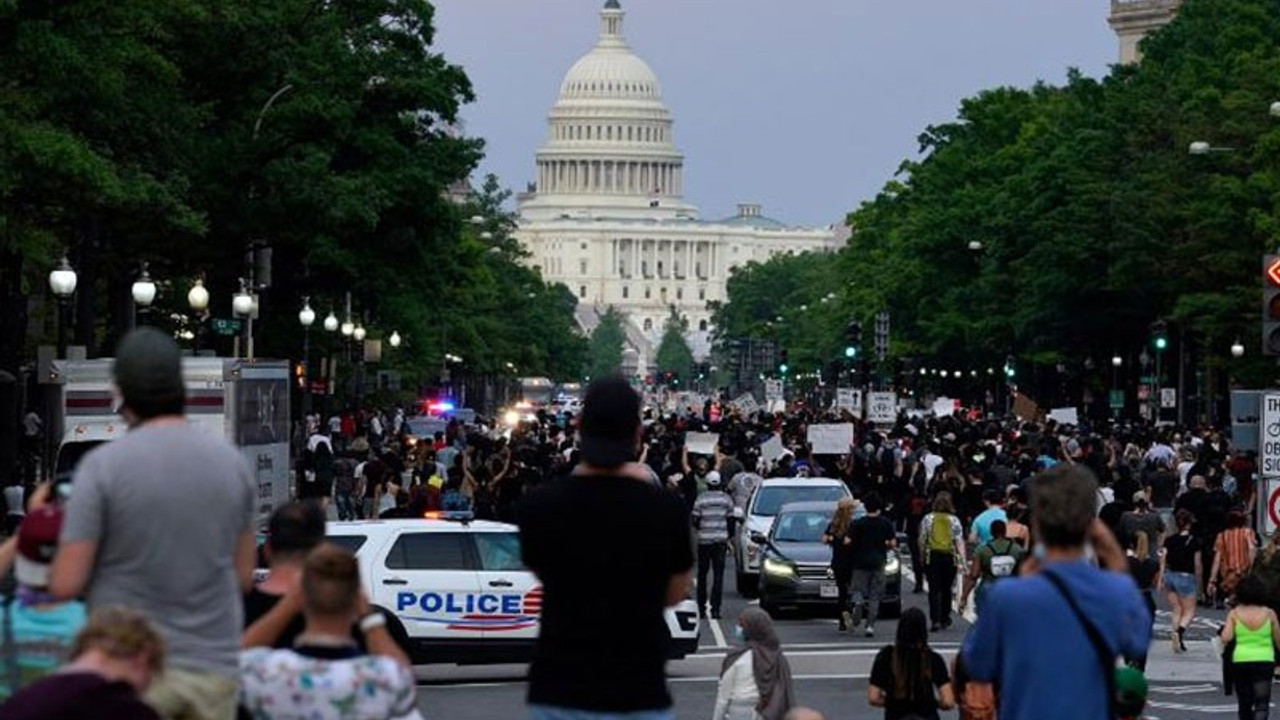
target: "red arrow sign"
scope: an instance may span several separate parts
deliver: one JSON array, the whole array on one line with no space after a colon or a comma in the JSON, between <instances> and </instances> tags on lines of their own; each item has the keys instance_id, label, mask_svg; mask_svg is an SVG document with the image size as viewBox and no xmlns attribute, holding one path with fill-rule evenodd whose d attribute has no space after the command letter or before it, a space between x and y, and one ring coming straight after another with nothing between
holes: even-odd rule
<instances>
[{"instance_id":1,"label":"red arrow sign","mask_svg":"<svg viewBox=\"0 0 1280 720\"><path fill-rule=\"evenodd\" d=\"M1280 287L1280 258L1276 258L1269 263L1264 271L1267 278L1273 286Z\"/></svg>"}]
</instances>

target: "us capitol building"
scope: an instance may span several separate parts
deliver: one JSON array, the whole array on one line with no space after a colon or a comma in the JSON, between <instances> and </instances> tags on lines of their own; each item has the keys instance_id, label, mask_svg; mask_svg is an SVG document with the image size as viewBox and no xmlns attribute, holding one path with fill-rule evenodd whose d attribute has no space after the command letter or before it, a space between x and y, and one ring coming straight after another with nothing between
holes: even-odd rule
<instances>
[{"instance_id":1,"label":"us capitol building","mask_svg":"<svg viewBox=\"0 0 1280 720\"><path fill-rule=\"evenodd\" d=\"M688 323L688 340L696 358L703 359L710 351L710 302L726 300L726 281L734 268L780 254L837 249L847 237L833 228L796 228L765 216L758 204L740 204L736 216L714 221L699 220L698 209L683 198L684 157L674 144L672 115L664 103L656 74L627 46L622 33L624 13L618 0L609 0L600 12L601 31L596 45L570 68L561 84L559 97L549 115L549 137L536 155L536 180L518 198L516 235L548 282L564 283L578 298L578 320L589 333L609 305L623 313L628 339L625 372L650 372L665 323L673 308Z\"/></svg>"}]
</instances>

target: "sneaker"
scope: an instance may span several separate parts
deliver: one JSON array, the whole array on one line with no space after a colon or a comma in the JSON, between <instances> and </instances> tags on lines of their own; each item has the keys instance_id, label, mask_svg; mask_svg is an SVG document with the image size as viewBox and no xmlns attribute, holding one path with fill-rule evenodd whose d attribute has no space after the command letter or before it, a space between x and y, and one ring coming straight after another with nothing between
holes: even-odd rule
<instances>
[{"instance_id":1,"label":"sneaker","mask_svg":"<svg viewBox=\"0 0 1280 720\"><path fill-rule=\"evenodd\" d=\"M864 636L868 638L872 638L875 634L873 626L867 623L864 630Z\"/></svg>"}]
</instances>

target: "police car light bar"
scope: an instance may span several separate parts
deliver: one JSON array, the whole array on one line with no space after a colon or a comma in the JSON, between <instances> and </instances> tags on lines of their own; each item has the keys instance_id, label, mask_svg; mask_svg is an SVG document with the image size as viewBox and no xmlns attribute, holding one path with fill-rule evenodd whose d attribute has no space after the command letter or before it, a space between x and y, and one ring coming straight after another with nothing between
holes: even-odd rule
<instances>
[{"instance_id":1,"label":"police car light bar","mask_svg":"<svg viewBox=\"0 0 1280 720\"><path fill-rule=\"evenodd\" d=\"M452 522L457 522L467 524L475 519L475 515L473 511L428 511L423 514L423 518L429 520L442 520Z\"/></svg>"}]
</instances>

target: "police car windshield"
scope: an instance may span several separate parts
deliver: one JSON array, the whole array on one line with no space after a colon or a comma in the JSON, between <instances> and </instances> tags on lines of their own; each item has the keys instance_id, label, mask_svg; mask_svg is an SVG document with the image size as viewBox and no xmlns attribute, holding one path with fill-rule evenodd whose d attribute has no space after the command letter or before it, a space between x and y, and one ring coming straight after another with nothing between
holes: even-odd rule
<instances>
[{"instance_id":1,"label":"police car windshield","mask_svg":"<svg viewBox=\"0 0 1280 720\"><path fill-rule=\"evenodd\" d=\"M800 512L788 512L780 515L776 522L775 541L782 542L815 543L821 542L821 538L831 518L831 513L816 511L804 511Z\"/></svg>"},{"instance_id":2,"label":"police car windshield","mask_svg":"<svg viewBox=\"0 0 1280 720\"><path fill-rule=\"evenodd\" d=\"M842 486L827 486L777 486L761 488L753 504L751 514L759 516L776 516L783 505L790 503L811 501L834 502L846 496L849 492Z\"/></svg>"}]
</instances>

